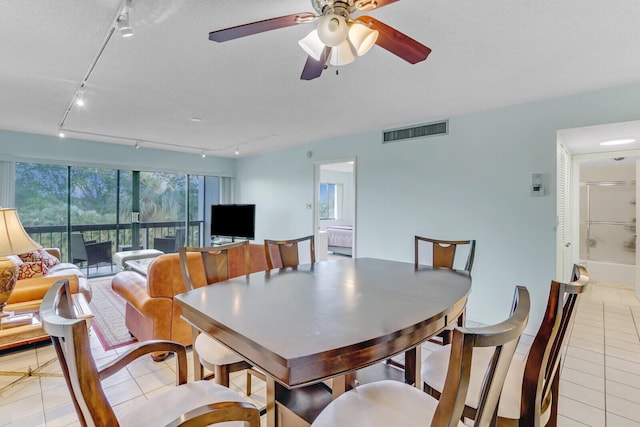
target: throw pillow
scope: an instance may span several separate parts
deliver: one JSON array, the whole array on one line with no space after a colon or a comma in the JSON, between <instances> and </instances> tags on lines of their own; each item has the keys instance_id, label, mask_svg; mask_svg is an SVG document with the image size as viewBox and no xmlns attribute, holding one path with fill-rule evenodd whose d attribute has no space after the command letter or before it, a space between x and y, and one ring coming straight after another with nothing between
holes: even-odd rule
<instances>
[{"instance_id":1,"label":"throw pillow","mask_svg":"<svg viewBox=\"0 0 640 427\"><path fill-rule=\"evenodd\" d=\"M40 262L48 267L51 267L60 263L60 262L56 257L52 255L44 249L39 249L19 255L21 259L25 262Z\"/></svg>"},{"instance_id":2,"label":"throw pillow","mask_svg":"<svg viewBox=\"0 0 640 427\"><path fill-rule=\"evenodd\" d=\"M24 262L19 266L18 273L18 280L28 279L35 277L41 277L48 272L48 267L39 261L37 262Z\"/></svg>"}]
</instances>

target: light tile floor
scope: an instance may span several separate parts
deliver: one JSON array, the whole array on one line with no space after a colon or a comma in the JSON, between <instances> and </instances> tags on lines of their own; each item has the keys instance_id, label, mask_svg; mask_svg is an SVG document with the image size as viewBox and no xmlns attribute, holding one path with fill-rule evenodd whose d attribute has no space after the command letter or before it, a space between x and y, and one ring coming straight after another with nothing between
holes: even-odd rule
<instances>
[{"instance_id":1,"label":"light tile floor","mask_svg":"<svg viewBox=\"0 0 640 427\"><path fill-rule=\"evenodd\" d=\"M640 426L640 304L632 289L593 281L586 294L581 297L566 349L561 376L558 426L607 426L611 427ZM58 377L30 377L0 393L0 426L79 426L64 380ZM174 386L175 376L175 363L173 358L156 364L147 356L131 364L127 369L104 382L104 389L117 414L124 414L136 406L139 401L153 397ZM10 351L0 352L0 371L20 371L38 367L55 357L52 345L41 344ZM99 366L122 353L123 349L104 351L92 330L92 350ZM246 399L261 408L265 403L265 387L263 381L253 378L253 394ZM230 388L242 393L245 389L246 376L242 372L232 375ZM523 335L517 357L524 357L533 337ZM43 368L43 372L60 373L58 362ZM0 389L13 381L16 377L0 376ZM427 355L434 344L425 344L422 355ZM191 351L189 365L191 371Z\"/></svg>"}]
</instances>

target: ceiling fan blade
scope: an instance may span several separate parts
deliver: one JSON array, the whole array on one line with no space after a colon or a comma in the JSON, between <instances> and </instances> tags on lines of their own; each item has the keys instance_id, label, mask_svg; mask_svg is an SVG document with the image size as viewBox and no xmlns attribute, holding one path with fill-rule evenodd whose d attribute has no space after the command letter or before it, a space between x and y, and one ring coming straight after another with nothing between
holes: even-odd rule
<instances>
[{"instance_id":1,"label":"ceiling fan blade","mask_svg":"<svg viewBox=\"0 0 640 427\"><path fill-rule=\"evenodd\" d=\"M315 14L309 12L305 12L258 21L237 26L215 31L209 32L209 40L218 42L222 42L239 38L255 34L272 30L296 25L300 23L310 22L316 18Z\"/></svg>"},{"instance_id":2,"label":"ceiling fan blade","mask_svg":"<svg viewBox=\"0 0 640 427\"><path fill-rule=\"evenodd\" d=\"M400 0L358 0L355 4L356 8L363 11L367 11L376 9L396 2Z\"/></svg>"},{"instance_id":3,"label":"ceiling fan blade","mask_svg":"<svg viewBox=\"0 0 640 427\"><path fill-rule=\"evenodd\" d=\"M397 30L369 16L361 16L356 19L368 24L372 24L371 28L380 31L376 43L376 44L408 62L414 64L425 60L431 52L431 49Z\"/></svg>"},{"instance_id":4,"label":"ceiling fan blade","mask_svg":"<svg viewBox=\"0 0 640 427\"><path fill-rule=\"evenodd\" d=\"M300 79L305 80L311 80L319 77L324 69L326 62L330 55L331 51L331 47L326 46L324 49L319 60L315 60L313 57L309 56L308 57L301 75Z\"/></svg>"}]
</instances>

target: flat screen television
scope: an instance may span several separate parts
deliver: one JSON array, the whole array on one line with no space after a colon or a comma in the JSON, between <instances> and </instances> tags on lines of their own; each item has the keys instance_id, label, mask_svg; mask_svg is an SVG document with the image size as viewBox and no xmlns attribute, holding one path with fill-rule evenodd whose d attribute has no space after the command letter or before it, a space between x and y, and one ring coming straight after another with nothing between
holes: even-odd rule
<instances>
[{"instance_id":1,"label":"flat screen television","mask_svg":"<svg viewBox=\"0 0 640 427\"><path fill-rule=\"evenodd\" d=\"M251 240L255 238L255 204L219 204L211 206L211 236L220 237L242 238Z\"/></svg>"}]
</instances>

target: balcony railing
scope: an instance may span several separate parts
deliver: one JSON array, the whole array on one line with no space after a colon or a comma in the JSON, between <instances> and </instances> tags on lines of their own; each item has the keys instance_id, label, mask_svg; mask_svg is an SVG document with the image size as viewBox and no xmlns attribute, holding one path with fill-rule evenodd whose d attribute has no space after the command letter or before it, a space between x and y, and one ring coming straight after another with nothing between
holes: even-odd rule
<instances>
[{"instance_id":1,"label":"balcony railing","mask_svg":"<svg viewBox=\"0 0 640 427\"><path fill-rule=\"evenodd\" d=\"M72 232L82 232L85 240L112 241L112 253L132 248L132 224L108 224L74 225L70 227ZM68 243L68 226L23 226L32 239L39 243L44 247L55 247L60 249L62 261L71 261ZM140 245L144 248L153 249L154 238L176 235L176 229L184 228L185 224L182 220L172 222L154 222L140 223ZM190 221L185 239L186 244L198 246L202 245L204 221Z\"/></svg>"}]
</instances>

